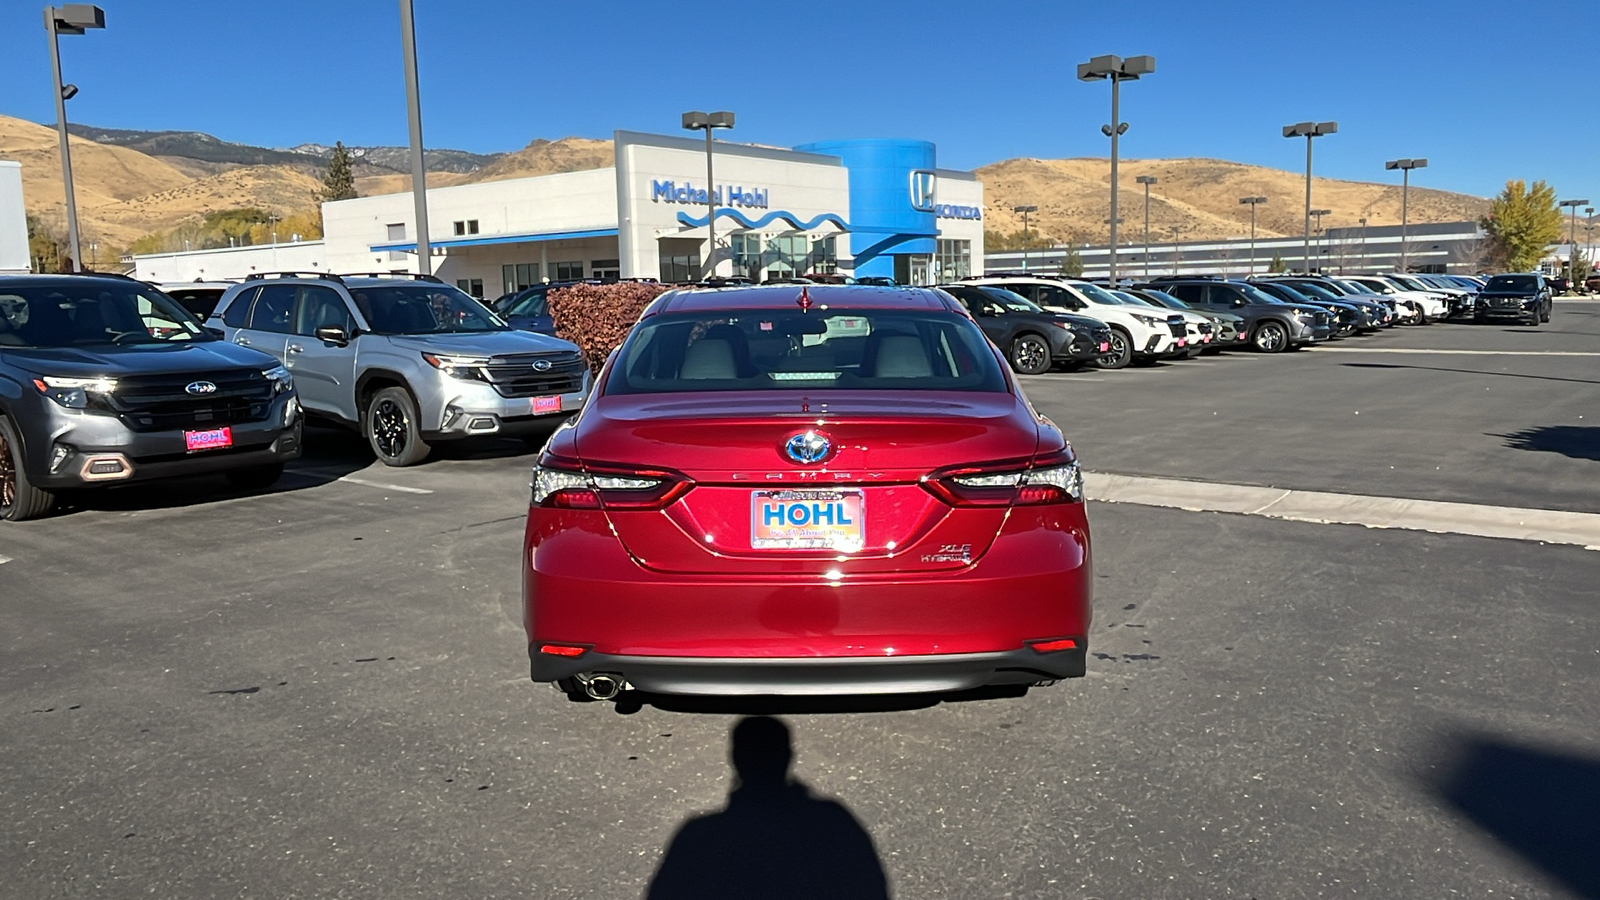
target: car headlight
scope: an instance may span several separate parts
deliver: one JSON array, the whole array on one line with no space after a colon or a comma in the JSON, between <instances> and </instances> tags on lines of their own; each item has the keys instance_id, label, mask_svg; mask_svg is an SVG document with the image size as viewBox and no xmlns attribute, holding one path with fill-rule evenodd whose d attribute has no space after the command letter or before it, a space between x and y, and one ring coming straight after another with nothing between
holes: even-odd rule
<instances>
[{"instance_id":1,"label":"car headlight","mask_svg":"<svg viewBox=\"0 0 1600 900\"><path fill-rule=\"evenodd\" d=\"M1292 309L1292 314L1299 318L1306 319L1310 319L1314 317L1314 313L1308 310L1302 309Z\"/></svg>"},{"instance_id":2,"label":"car headlight","mask_svg":"<svg viewBox=\"0 0 1600 900\"><path fill-rule=\"evenodd\" d=\"M486 380L480 370L491 362L490 357L453 355L422 352L422 357L431 365L445 374L453 377L470 380Z\"/></svg>"},{"instance_id":3,"label":"car headlight","mask_svg":"<svg viewBox=\"0 0 1600 900\"><path fill-rule=\"evenodd\" d=\"M281 364L264 370L262 374L272 383L275 395L290 392L293 388L293 381L291 373Z\"/></svg>"},{"instance_id":4,"label":"car headlight","mask_svg":"<svg viewBox=\"0 0 1600 900\"><path fill-rule=\"evenodd\" d=\"M1163 317L1138 313L1129 314L1135 319L1149 326L1156 326L1165 325L1167 321Z\"/></svg>"},{"instance_id":5,"label":"car headlight","mask_svg":"<svg viewBox=\"0 0 1600 900\"><path fill-rule=\"evenodd\" d=\"M87 409L90 394L109 394L115 390L117 383L115 379L102 377L93 377L44 376L33 379L33 384L40 392L61 406L76 409Z\"/></svg>"}]
</instances>

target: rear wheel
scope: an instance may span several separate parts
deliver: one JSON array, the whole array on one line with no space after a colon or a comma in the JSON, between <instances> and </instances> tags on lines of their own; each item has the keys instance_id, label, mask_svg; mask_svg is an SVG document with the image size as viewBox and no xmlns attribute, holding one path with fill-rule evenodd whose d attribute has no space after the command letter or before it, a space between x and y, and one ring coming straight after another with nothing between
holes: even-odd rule
<instances>
[{"instance_id":1,"label":"rear wheel","mask_svg":"<svg viewBox=\"0 0 1600 900\"><path fill-rule=\"evenodd\" d=\"M1128 333L1117 327L1113 327L1110 343L1110 349L1108 353L1097 358L1095 364L1102 369L1119 369L1127 367L1132 359L1132 340Z\"/></svg>"},{"instance_id":2,"label":"rear wheel","mask_svg":"<svg viewBox=\"0 0 1600 900\"><path fill-rule=\"evenodd\" d=\"M1281 323L1274 321L1265 321L1257 325L1252 335L1251 343L1260 352L1274 353L1281 352L1288 347L1288 334L1286 329Z\"/></svg>"},{"instance_id":3,"label":"rear wheel","mask_svg":"<svg viewBox=\"0 0 1600 900\"><path fill-rule=\"evenodd\" d=\"M23 462L21 441L9 420L0 417L0 520L21 521L43 516L54 507L55 493L33 486L28 479Z\"/></svg>"},{"instance_id":4,"label":"rear wheel","mask_svg":"<svg viewBox=\"0 0 1600 900\"><path fill-rule=\"evenodd\" d=\"M415 402L404 388L390 387L377 391L367 408L364 432L372 449L380 461L389 466L400 467L415 465L427 458L431 449L421 436L419 416Z\"/></svg>"},{"instance_id":5,"label":"rear wheel","mask_svg":"<svg viewBox=\"0 0 1600 900\"><path fill-rule=\"evenodd\" d=\"M279 462L270 464L227 471L224 475L233 486L249 490L264 489L276 483L284 473L284 463Z\"/></svg>"},{"instance_id":6,"label":"rear wheel","mask_svg":"<svg viewBox=\"0 0 1600 900\"><path fill-rule=\"evenodd\" d=\"M1036 375L1048 371L1051 365L1051 356L1048 342L1042 337L1036 334L1028 333L1015 338L1010 349L1009 357L1012 368L1019 374Z\"/></svg>"}]
</instances>

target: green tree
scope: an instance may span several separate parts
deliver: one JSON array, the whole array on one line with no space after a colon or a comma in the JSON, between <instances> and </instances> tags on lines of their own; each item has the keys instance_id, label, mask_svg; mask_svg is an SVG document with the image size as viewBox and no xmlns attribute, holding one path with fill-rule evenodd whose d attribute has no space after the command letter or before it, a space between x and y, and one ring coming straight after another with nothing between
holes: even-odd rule
<instances>
[{"instance_id":1,"label":"green tree","mask_svg":"<svg viewBox=\"0 0 1600 900\"><path fill-rule=\"evenodd\" d=\"M1575 289L1582 286L1593 270L1593 266L1580 247L1574 247L1569 259L1568 269L1571 282Z\"/></svg>"},{"instance_id":2,"label":"green tree","mask_svg":"<svg viewBox=\"0 0 1600 900\"><path fill-rule=\"evenodd\" d=\"M323 187L316 195L316 200L320 203L352 199L357 197L349 152L340 141L335 143L323 181Z\"/></svg>"},{"instance_id":3,"label":"green tree","mask_svg":"<svg viewBox=\"0 0 1600 900\"><path fill-rule=\"evenodd\" d=\"M1268 269L1269 273L1281 273L1287 271L1287 266L1281 255L1275 252L1269 263Z\"/></svg>"},{"instance_id":4,"label":"green tree","mask_svg":"<svg viewBox=\"0 0 1600 900\"><path fill-rule=\"evenodd\" d=\"M64 239L33 215L26 215L26 223L29 245L29 257L36 272L49 273L61 271L67 255Z\"/></svg>"},{"instance_id":5,"label":"green tree","mask_svg":"<svg viewBox=\"0 0 1600 900\"><path fill-rule=\"evenodd\" d=\"M1529 188L1523 180L1514 179L1507 182L1504 190L1492 200L1489 212L1479 223L1486 232L1493 264L1507 271L1528 271L1536 268L1549 245L1562 237L1562 221L1554 189L1542 181L1535 181Z\"/></svg>"},{"instance_id":6,"label":"green tree","mask_svg":"<svg viewBox=\"0 0 1600 900\"><path fill-rule=\"evenodd\" d=\"M1068 245L1059 267L1059 274L1064 277L1077 278L1082 276L1084 269L1083 261L1076 247Z\"/></svg>"}]
</instances>

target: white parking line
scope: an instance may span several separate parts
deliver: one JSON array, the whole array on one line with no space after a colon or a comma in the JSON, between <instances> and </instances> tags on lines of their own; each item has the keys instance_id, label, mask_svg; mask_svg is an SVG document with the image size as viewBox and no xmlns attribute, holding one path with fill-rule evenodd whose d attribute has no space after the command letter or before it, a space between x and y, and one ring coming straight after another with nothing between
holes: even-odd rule
<instances>
[{"instance_id":1,"label":"white parking line","mask_svg":"<svg viewBox=\"0 0 1600 900\"><path fill-rule=\"evenodd\" d=\"M1086 494L1091 500L1213 512L1226 512L1326 524L1346 524L1576 545L1600 551L1600 514L1321 492L1100 473L1086 474Z\"/></svg>"},{"instance_id":2,"label":"white parking line","mask_svg":"<svg viewBox=\"0 0 1600 900\"><path fill-rule=\"evenodd\" d=\"M434 493L434 490L399 485L390 483L378 482L347 475L336 479L337 481L374 488L408 493L425 495Z\"/></svg>"},{"instance_id":3,"label":"white parking line","mask_svg":"<svg viewBox=\"0 0 1600 900\"><path fill-rule=\"evenodd\" d=\"M0 566L13 561L12 558L0 555Z\"/></svg>"},{"instance_id":4,"label":"white parking line","mask_svg":"<svg viewBox=\"0 0 1600 900\"><path fill-rule=\"evenodd\" d=\"M1593 357L1600 356L1600 351L1524 351L1425 349L1345 347L1323 347L1317 349L1315 353L1370 353L1459 355L1565 357Z\"/></svg>"}]
</instances>

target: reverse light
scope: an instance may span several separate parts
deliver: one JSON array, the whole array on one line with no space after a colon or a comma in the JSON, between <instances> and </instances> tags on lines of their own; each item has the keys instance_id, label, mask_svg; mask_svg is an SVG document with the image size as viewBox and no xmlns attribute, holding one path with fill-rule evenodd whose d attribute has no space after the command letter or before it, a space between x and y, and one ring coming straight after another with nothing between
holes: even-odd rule
<instances>
[{"instance_id":1,"label":"reverse light","mask_svg":"<svg viewBox=\"0 0 1600 900\"><path fill-rule=\"evenodd\" d=\"M662 509L674 502L693 486L693 482L680 474L667 470L638 468L605 464L595 465L545 454L534 470L532 484L532 505L549 508L647 510Z\"/></svg>"},{"instance_id":2,"label":"reverse light","mask_svg":"<svg viewBox=\"0 0 1600 900\"><path fill-rule=\"evenodd\" d=\"M1083 498L1082 474L1071 452L1064 450L1028 461L1003 462L942 470L924 478L921 485L931 493L953 506L1015 506L1081 502Z\"/></svg>"}]
</instances>

